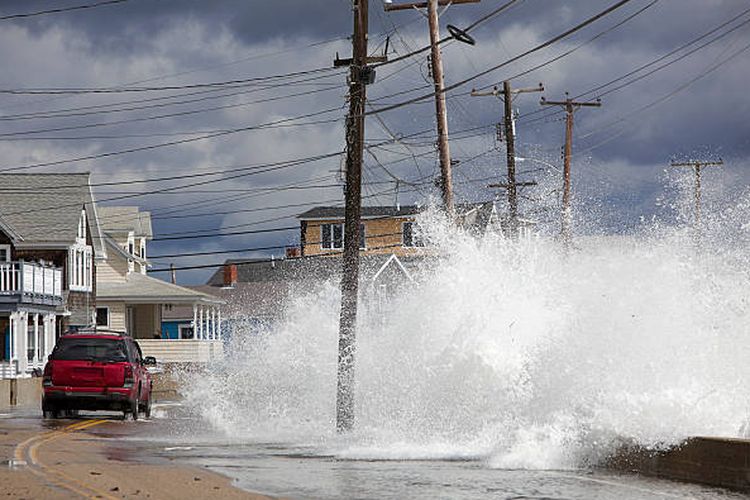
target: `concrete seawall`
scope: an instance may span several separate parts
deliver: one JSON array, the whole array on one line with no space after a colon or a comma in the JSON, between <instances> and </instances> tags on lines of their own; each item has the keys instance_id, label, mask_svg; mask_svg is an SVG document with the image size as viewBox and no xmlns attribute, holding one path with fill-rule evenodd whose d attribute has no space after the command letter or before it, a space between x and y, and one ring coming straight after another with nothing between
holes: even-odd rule
<instances>
[{"instance_id":1,"label":"concrete seawall","mask_svg":"<svg viewBox=\"0 0 750 500\"><path fill-rule=\"evenodd\" d=\"M39 407L41 405L42 385L42 379L38 377L14 379L6 379L0 380L0 411L16 407L21 408Z\"/></svg>"},{"instance_id":2,"label":"concrete seawall","mask_svg":"<svg viewBox=\"0 0 750 500\"><path fill-rule=\"evenodd\" d=\"M661 451L648 450L632 445L627 445L620 448L616 454L607 461L605 467L612 470L637 473L645 475L728 488L741 491L750 491L750 440L742 439L702 437L693 437L670 449Z\"/></svg>"}]
</instances>

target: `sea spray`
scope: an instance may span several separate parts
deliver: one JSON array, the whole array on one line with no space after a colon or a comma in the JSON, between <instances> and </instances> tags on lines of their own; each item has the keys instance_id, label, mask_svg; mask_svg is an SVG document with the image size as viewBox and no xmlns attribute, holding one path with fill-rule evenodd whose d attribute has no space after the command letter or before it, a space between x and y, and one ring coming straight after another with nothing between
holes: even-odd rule
<instances>
[{"instance_id":1,"label":"sea spray","mask_svg":"<svg viewBox=\"0 0 750 500\"><path fill-rule=\"evenodd\" d=\"M309 284L289 298L283 319L265 332L235 332L228 359L188 389L188 403L213 425L239 440L294 443L314 453L361 459L476 458L496 468L568 468L589 464L605 456L620 439L631 439L650 447L665 446L694 434L736 436L750 411L747 393L750 380L750 311L748 307L747 240L737 233L748 212L738 203L734 213L709 218L702 248L697 249L692 227L684 224L676 227L653 221L626 235L577 238L573 249L565 254L554 237L535 237L515 243L495 234L479 235L453 228L428 213L420 222L431 245L412 282L393 291L385 308L363 299L359 318L356 360L356 431L339 437L335 432L335 398L339 297L337 279Z\"/></svg>"}]
</instances>

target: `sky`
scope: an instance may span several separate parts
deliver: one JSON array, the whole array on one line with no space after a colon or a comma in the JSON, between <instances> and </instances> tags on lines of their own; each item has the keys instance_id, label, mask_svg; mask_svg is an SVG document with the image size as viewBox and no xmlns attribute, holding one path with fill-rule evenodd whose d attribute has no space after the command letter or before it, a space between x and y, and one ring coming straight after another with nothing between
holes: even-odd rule
<instances>
[{"instance_id":1,"label":"sky","mask_svg":"<svg viewBox=\"0 0 750 500\"><path fill-rule=\"evenodd\" d=\"M342 160L347 89L345 68L333 69L333 58L351 56L352 0L199 1L183 0L131 0L95 8L0 20L0 169L21 172L91 172L95 195L100 204L135 205L152 212L155 238L148 247L154 269L222 263L225 259L284 255L283 246L298 243L297 215L316 205L337 205L343 203ZM471 88L488 89L509 78L514 88L544 85L545 92L522 94L514 100L520 180L536 180L540 185L522 191L522 212L553 228L557 226L565 118L558 108L539 105L541 95L552 101L580 95L581 100L601 99L601 108L583 108L575 113L573 187L581 231L621 232L664 210L665 184L690 172L669 172L671 160L722 158L726 164L703 175L707 199L749 184L750 136L746 122L750 109L745 87L750 75L750 10L743 0L631 0L619 9L558 42L460 86L447 94L456 197L460 203L504 198L486 185L501 180L505 170L505 145L496 139L495 124L501 120L502 102L494 97L471 97ZM434 182L439 172L435 142L434 102L428 99L367 117L363 194L365 206L431 202L438 193ZM442 46L447 86L493 68L552 38L612 5L616 0L519 0L473 29L474 47L451 40ZM370 0L369 53L397 57L429 44L426 19L417 11L384 12L381 0ZM376 82L367 88L370 111L431 92L428 59L424 53L378 68ZM506 2L483 0L477 4L451 5L440 14L440 29L445 34L448 23L464 28ZM0 17L97 2L86 0L35 1L5 0L0 5ZM213 270L178 270L179 283L202 284ZM31 90L108 89L105 93L24 94ZM220 254L163 256L271 247L280 248ZM321 155L325 159L284 164ZM221 237L216 232L244 232Z\"/></svg>"}]
</instances>

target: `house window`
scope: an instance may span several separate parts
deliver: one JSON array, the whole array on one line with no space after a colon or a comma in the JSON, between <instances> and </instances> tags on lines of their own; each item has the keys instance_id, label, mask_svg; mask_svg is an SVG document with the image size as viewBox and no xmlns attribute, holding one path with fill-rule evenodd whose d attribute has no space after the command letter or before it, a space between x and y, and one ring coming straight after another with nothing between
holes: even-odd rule
<instances>
[{"instance_id":1,"label":"house window","mask_svg":"<svg viewBox=\"0 0 750 500\"><path fill-rule=\"evenodd\" d=\"M10 245L0 245L0 262L9 262L11 258L11 249Z\"/></svg>"},{"instance_id":2,"label":"house window","mask_svg":"<svg viewBox=\"0 0 750 500\"><path fill-rule=\"evenodd\" d=\"M145 239L141 239L140 242L140 250L139 254L140 258L144 259L145 261L146 257L146 244Z\"/></svg>"},{"instance_id":3,"label":"house window","mask_svg":"<svg viewBox=\"0 0 750 500\"><path fill-rule=\"evenodd\" d=\"M424 241L420 233L419 227L413 222L404 222L402 226L402 243L404 247L425 247Z\"/></svg>"},{"instance_id":4,"label":"house window","mask_svg":"<svg viewBox=\"0 0 750 500\"><path fill-rule=\"evenodd\" d=\"M321 248L326 249L342 249L344 245L344 224L340 223L335 224L321 224ZM360 223L360 249L365 249L366 247L365 225Z\"/></svg>"},{"instance_id":5,"label":"house window","mask_svg":"<svg viewBox=\"0 0 750 500\"><path fill-rule=\"evenodd\" d=\"M93 282L92 275L93 262L92 259L92 250L90 246L76 244L70 248L69 252L68 267L69 289L75 291L91 291Z\"/></svg>"},{"instance_id":6,"label":"house window","mask_svg":"<svg viewBox=\"0 0 750 500\"><path fill-rule=\"evenodd\" d=\"M96 307L96 326L106 327L110 327L110 312L108 307Z\"/></svg>"}]
</instances>

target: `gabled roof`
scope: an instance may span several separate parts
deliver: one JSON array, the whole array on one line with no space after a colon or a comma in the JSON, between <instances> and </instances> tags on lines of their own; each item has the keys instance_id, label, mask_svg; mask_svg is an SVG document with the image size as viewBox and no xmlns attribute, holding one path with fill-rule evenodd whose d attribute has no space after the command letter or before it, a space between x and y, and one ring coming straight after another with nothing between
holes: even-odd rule
<instances>
[{"instance_id":1,"label":"gabled roof","mask_svg":"<svg viewBox=\"0 0 750 500\"><path fill-rule=\"evenodd\" d=\"M12 227L17 236L21 238L24 246L34 247L53 246L66 246L75 243L82 208L86 212L96 258L106 258L106 252L101 235L89 179L90 173L67 173L65 174L0 174L0 215L6 225Z\"/></svg>"},{"instance_id":2,"label":"gabled roof","mask_svg":"<svg viewBox=\"0 0 750 500\"><path fill-rule=\"evenodd\" d=\"M140 211L138 206L98 206L100 225L103 231L110 234L133 232L135 237L144 237L150 239L153 237L150 212Z\"/></svg>"},{"instance_id":3,"label":"gabled roof","mask_svg":"<svg viewBox=\"0 0 750 500\"><path fill-rule=\"evenodd\" d=\"M404 205L399 207L389 206L365 206L361 207L361 218L374 217L399 217L415 215L420 213L427 208L415 205ZM340 206L318 206L298 215L298 219L344 218L344 207Z\"/></svg>"},{"instance_id":4,"label":"gabled roof","mask_svg":"<svg viewBox=\"0 0 750 500\"><path fill-rule=\"evenodd\" d=\"M130 273L124 282L97 282L96 300L107 301L124 301L132 303L159 303L188 304L219 304L221 300L213 296L176 285L138 273Z\"/></svg>"},{"instance_id":5,"label":"gabled roof","mask_svg":"<svg viewBox=\"0 0 750 500\"><path fill-rule=\"evenodd\" d=\"M147 264L147 260L142 258L137 255L133 255L129 253L112 238L109 234L105 233L104 235L104 239L106 246L126 260L132 260L139 263L143 264Z\"/></svg>"},{"instance_id":6,"label":"gabled roof","mask_svg":"<svg viewBox=\"0 0 750 500\"><path fill-rule=\"evenodd\" d=\"M14 243L18 243L23 241L23 237L8 223L0 215L0 231L4 232Z\"/></svg>"}]
</instances>

